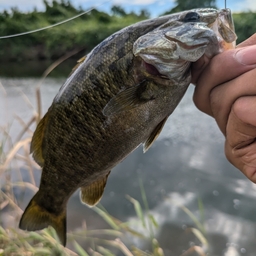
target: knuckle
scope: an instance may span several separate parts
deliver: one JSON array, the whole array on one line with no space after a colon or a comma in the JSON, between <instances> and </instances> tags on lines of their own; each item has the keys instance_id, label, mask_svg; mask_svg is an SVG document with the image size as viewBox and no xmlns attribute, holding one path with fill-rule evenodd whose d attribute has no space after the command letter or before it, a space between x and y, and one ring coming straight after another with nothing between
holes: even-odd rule
<instances>
[{"instance_id":1,"label":"knuckle","mask_svg":"<svg viewBox=\"0 0 256 256\"><path fill-rule=\"evenodd\" d=\"M216 87L211 91L210 96L210 102L212 110L212 111L214 114L219 113L224 109L225 102L223 100L219 100L221 99L222 89L221 85L220 85Z\"/></svg>"},{"instance_id":2,"label":"knuckle","mask_svg":"<svg viewBox=\"0 0 256 256\"><path fill-rule=\"evenodd\" d=\"M234 103L232 107L232 110L236 117L240 119L243 119L243 116L248 112L249 108L249 106L248 101L246 97L241 97L237 99Z\"/></svg>"},{"instance_id":3,"label":"knuckle","mask_svg":"<svg viewBox=\"0 0 256 256\"><path fill-rule=\"evenodd\" d=\"M228 161L237 168L250 180L255 183L256 183L256 151L252 149L248 148L242 148L238 149L229 145L227 141L226 140L225 149L225 154Z\"/></svg>"}]
</instances>

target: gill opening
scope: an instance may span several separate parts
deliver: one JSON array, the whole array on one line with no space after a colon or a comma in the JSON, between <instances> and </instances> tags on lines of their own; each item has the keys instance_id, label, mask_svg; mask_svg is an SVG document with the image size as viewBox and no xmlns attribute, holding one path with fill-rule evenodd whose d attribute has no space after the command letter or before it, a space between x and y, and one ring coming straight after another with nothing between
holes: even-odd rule
<instances>
[{"instance_id":1,"label":"gill opening","mask_svg":"<svg viewBox=\"0 0 256 256\"><path fill-rule=\"evenodd\" d=\"M41 28L33 30L20 33L16 34L9 35L5 36L0 36L0 40L3 39L11 38L21 36L30 34L34 33L48 29L58 26L73 20L76 19L81 16L86 14L90 12L98 7L99 7L107 3L112 1L113 0L108 0L91 8L90 9L83 12L79 14L65 20L48 26Z\"/></svg>"}]
</instances>

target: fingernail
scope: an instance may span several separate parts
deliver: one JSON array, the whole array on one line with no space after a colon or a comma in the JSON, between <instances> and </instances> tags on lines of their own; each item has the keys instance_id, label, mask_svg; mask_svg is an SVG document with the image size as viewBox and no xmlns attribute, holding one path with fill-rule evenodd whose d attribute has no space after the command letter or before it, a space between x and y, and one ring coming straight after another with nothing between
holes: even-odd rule
<instances>
[{"instance_id":1,"label":"fingernail","mask_svg":"<svg viewBox=\"0 0 256 256\"><path fill-rule=\"evenodd\" d=\"M256 63L256 45L252 45L254 46L249 46L242 48L241 48L236 51L234 56L238 62L244 65L255 65Z\"/></svg>"}]
</instances>

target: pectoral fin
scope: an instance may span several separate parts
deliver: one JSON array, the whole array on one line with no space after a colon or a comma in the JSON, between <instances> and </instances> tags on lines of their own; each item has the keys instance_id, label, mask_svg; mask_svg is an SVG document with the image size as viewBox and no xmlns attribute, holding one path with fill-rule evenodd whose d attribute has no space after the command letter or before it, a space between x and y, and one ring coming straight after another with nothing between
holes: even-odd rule
<instances>
[{"instance_id":1,"label":"pectoral fin","mask_svg":"<svg viewBox=\"0 0 256 256\"><path fill-rule=\"evenodd\" d=\"M151 146L157 138L161 132L165 124L167 119L168 119L168 116L160 122L155 128L148 138L144 143L143 148L143 152L145 153Z\"/></svg>"},{"instance_id":2,"label":"pectoral fin","mask_svg":"<svg viewBox=\"0 0 256 256\"><path fill-rule=\"evenodd\" d=\"M104 108L102 113L106 116L110 116L111 115L116 114L122 111L127 111L132 109L151 100L155 99L159 92L159 87L155 85L152 81L144 80L139 85L132 87L130 87L122 91L112 98Z\"/></svg>"},{"instance_id":3,"label":"pectoral fin","mask_svg":"<svg viewBox=\"0 0 256 256\"><path fill-rule=\"evenodd\" d=\"M137 96L137 87L131 87L121 92L111 99L108 103L104 108L103 110L103 114L106 116L110 116L118 113L125 110L130 110L134 108L139 104L141 103L141 102Z\"/></svg>"},{"instance_id":4,"label":"pectoral fin","mask_svg":"<svg viewBox=\"0 0 256 256\"><path fill-rule=\"evenodd\" d=\"M107 181L108 175L109 177L110 171L106 176L101 179L97 180L90 185L85 187L81 187L80 197L82 202L86 204L91 207L95 205L101 200L104 190Z\"/></svg>"}]
</instances>

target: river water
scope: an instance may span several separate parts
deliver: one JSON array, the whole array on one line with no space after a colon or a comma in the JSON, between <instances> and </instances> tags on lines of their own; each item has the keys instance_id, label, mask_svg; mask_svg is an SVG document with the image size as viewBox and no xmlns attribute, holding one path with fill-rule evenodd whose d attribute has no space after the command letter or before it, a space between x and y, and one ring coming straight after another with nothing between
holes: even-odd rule
<instances>
[{"instance_id":1,"label":"river water","mask_svg":"<svg viewBox=\"0 0 256 256\"><path fill-rule=\"evenodd\" d=\"M127 199L126 194L142 202L140 184L141 179L146 194L150 212L155 218L159 226L155 235L167 256L178 256L197 241L192 234L186 232L186 227L195 226L191 219L177 204L187 207L194 215L199 216L198 199L202 200L205 217L205 227L211 255L221 256L256 255L256 207L255 203L256 195L256 186L248 180L225 159L223 148L223 137L213 120L196 109L192 101L193 87L191 86L181 102L166 124L160 136L149 151L144 155L141 146L115 168L111 172L101 203L111 215L123 221L132 221L135 228L142 233L146 233L136 216L133 206ZM17 115L27 122L31 118L33 111L22 95L23 92L35 107L36 105L35 89L41 79L35 78L7 78L1 77L0 81L3 88L0 88L0 126L10 123L10 134L12 138L16 138L21 129L21 124L13 117ZM92 229L108 227L100 217L92 210L81 204L79 200L79 194L77 191L68 202L68 230L73 230L81 226L85 219L88 228ZM64 79L60 78L48 78L41 85L43 112L46 112ZM127 236L123 239L129 244L134 244L145 250L149 248L149 243ZM21 208L25 208L33 193L28 191L19 203ZM39 177L40 172L38 170L35 176Z\"/></svg>"}]
</instances>

